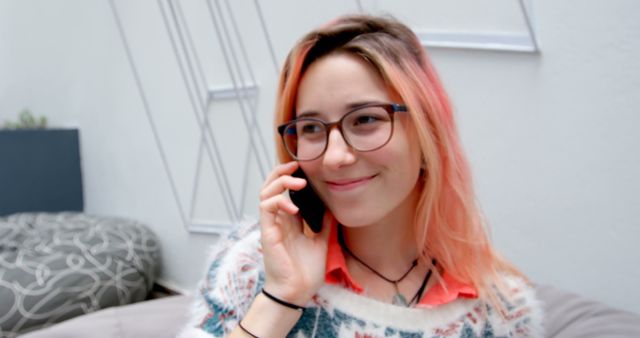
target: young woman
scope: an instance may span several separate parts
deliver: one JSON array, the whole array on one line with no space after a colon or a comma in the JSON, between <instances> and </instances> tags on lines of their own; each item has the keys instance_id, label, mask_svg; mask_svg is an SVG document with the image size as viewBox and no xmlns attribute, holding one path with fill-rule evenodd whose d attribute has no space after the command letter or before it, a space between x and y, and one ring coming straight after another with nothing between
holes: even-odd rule
<instances>
[{"instance_id":1,"label":"young woman","mask_svg":"<svg viewBox=\"0 0 640 338\"><path fill-rule=\"evenodd\" d=\"M281 75L275 118L280 163L265 180L260 196L260 224L232 234L227 244L220 245L204 281L192 325L183 332L183 336L287 337L452 337L541 336L539 308L532 289L520 273L496 253L486 235L480 210L475 202L470 172L462 150L447 95L416 36L404 25L394 19L365 16L349 16L338 19L306 35L290 52ZM299 191L310 184L322 201L306 207L325 211L320 232L311 231L286 191ZM300 168L308 179L292 175Z\"/></svg>"}]
</instances>

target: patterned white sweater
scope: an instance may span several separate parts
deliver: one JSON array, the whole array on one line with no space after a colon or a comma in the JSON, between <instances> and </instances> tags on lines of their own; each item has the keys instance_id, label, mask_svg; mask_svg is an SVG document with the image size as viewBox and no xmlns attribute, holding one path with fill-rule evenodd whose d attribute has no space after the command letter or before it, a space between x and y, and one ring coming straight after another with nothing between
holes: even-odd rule
<instances>
[{"instance_id":1,"label":"patterned white sweater","mask_svg":"<svg viewBox=\"0 0 640 338\"><path fill-rule=\"evenodd\" d=\"M542 337L541 307L529 285L520 279L505 277L505 281L511 290L511 295L500 295L507 313L503 317L487 302L481 299L458 299L450 303L432 308L404 308L375 300L338 286L326 285L321 288L307 306L302 316L287 337L400 337L404 338L433 337ZM194 305L191 321L181 334L180 338L193 337L225 337L235 328L246 312L264 283L263 261L259 241L259 226L253 225L233 233L217 247L199 291L200 296Z\"/></svg>"}]
</instances>

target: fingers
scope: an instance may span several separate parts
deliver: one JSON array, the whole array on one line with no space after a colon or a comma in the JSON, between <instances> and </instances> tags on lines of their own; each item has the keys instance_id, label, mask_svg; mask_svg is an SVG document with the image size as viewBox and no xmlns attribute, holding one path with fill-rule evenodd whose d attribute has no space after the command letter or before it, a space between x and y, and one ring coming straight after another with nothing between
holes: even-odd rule
<instances>
[{"instance_id":1,"label":"fingers","mask_svg":"<svg viewBox=\"0 0 640 338\"><path fill-rule=\"evenodd\" d=\"M291 201L286 199L284 195L280 194L273 197L260 202L260 223L264 230L273 227L280 228L275 224L278 224L277 217L279 211L289 214L293 214L297 213L297 208Z\"/></svg>"},{"instance_id":2,"label":"fingers","mask_svg":"<svg viewBox=\"0 0 640 338\"><path fill-rule=\"evenodd\" d=\"M303 179L286 175L279 177L263 188L260 193L260 200L263 201L275 195L282 194L286 190L294 190L296 191L301 189L308 183Z\"/></svg>"},{"instance_id":3,"label":"fingers","mask_svg":"<svg viewBox=\"0 0 640 338\"><path fill-rule=\"evenodd\" d=\"M289 189L298 190L305 186L307 182L303 179L290 176L298 167L297 162L290 162L278 166L270 173L265 182L260 193L260 220L262 224L267 226L276 224L276 213L280 210L289 215L294 215L298 212L298 208L283 192Z\"/></svg>"},{"instance_id":4,"label":"fingers","mask_svg":"<svg viewBox=\"0 0 640 338\"><path fill-rule=\"evenodd\" d=\"M298 167L298 163L294 161L282 164L275 167L273 171L268 175L262 187L263 189L272 182L279 177L283 175L291 175Z\"/></svg>"},{"instance_id":5,"label":"fingers","mask_svg":"<svg viewBox=\"0 0 640 338\"><path fill-rule=\"evenodd\" d=\"M260 200L263 201L273 196L281 193L288 189L295 190L302 189L306 184L306 180L301 178L290 176L297 168L297 164L291 166L291 163L297 163L295 162L291 162L286 164L276 167L272 173L269 176L263 185L260 195Z\"/></svg>"},{"instance_id":6,"label":"fingers","mask_svg":"<svg viewBox=\"0 0 640 338\"><path fill-rule=\"evenodd\" d=\"M301 228L300 220L295 216L289 214L281 209L279 209L274 213L267 212L261 213L260 220L260 224L262 228L262 238L261 238L263 245L269 243L269 244L280 243L286 238L296 233L296 229Z\"/></svg>"},{"instance_id":7,"label":"fingers","mask_svg":"<svg viewBox=\"0 0 640 338\"><path fill-rule=\"evenodd\" d=\"M263 200L260 204L260 210L264 212L271 213L275 214L278 210L282 210L288 214L295 215L298 211L298 207L293 204L285 195L279 194Z\"/></svg>"}]
</instances>

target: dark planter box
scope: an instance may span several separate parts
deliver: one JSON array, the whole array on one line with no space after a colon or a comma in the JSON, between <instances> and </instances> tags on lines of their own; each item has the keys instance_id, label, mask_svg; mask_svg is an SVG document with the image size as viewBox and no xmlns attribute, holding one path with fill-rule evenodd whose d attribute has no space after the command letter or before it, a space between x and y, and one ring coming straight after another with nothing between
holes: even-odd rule
<instances>
[{"instance_id":1,"label":"dark planter box","mask_svg":"<svg viewBox=\"0 0 640 338\"><path fill-rule=\"evenodd\" d=\"M83 197L79 145L79 134L77 129L35 129L33 130L0 130L0 215L5 215L17 212L36 211L52 212L63 211L83 211Z\"/></svg>"}]
</instances>

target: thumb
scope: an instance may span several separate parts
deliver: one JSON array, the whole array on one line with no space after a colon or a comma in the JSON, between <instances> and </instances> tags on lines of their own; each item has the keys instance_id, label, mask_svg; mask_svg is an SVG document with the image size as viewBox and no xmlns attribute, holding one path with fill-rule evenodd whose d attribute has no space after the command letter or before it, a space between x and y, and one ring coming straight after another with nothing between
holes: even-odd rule
<instances>
[{"instance_id":1,"label":"thumb","mask_svg":"<svg viewBox=\"0 0 640 338\"><path fill-rule=\"evenodd\" d=\"M324 214L323 221L323 225L321 231L318 235L321 240L325 242L328 242L329 235L331 231L332 228L336 226L337 222L337 221L333 215L329 210L326 210Z\"/></svg>"},{"instance_id":2,"label":"thumb","mask_svg":"<svg viewBox=\"0 0 640 338\"><path fill-rule=\"evenodd\" d=\"M329 235L332 227L334 227L337 221L333 215L327 209L323 216L322 226L320 232L318 233L313 232L306 222L303 220L303 232L306 237L311 239L320 241L324 242L328 242Z\"/></svg>"}]
</instances>

